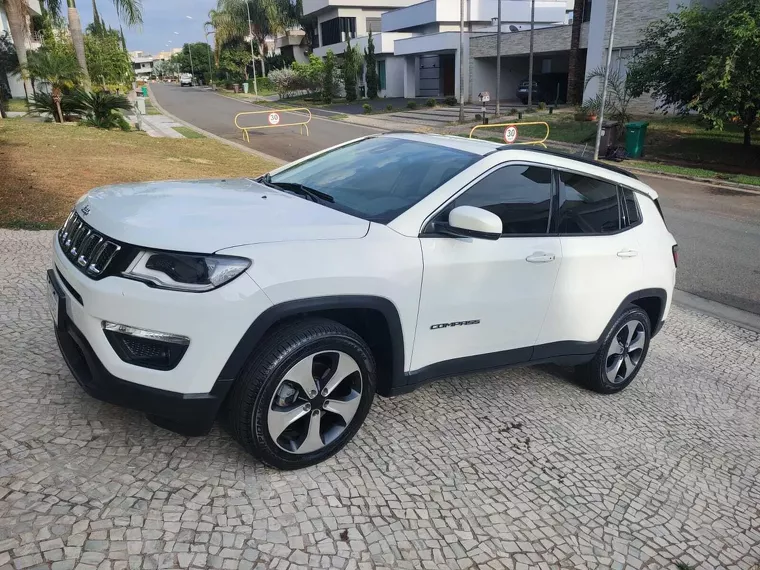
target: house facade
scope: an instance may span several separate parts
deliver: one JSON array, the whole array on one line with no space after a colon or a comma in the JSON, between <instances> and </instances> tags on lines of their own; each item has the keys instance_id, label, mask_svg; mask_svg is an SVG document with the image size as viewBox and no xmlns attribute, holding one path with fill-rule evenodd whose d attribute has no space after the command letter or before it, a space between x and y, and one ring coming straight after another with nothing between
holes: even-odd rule
<instances>
[{"instance_id":1,"label":"house facade","mask_svg":"<svg viewBox=\"0 0 760 570\"><path fill-rule=\"evenodd\" d=\"M717 0L619 0L617 20L612 49L611 69L618 71L622 76L626 76L628 63L635 54L645 28L650 24L683 7L699 4L713 7ZM534 32L534 76L554 88L551 93L563 102L567 91L567 80L572 26L570 21L567 25L539 29ZM586 76L594 70L605 67L614 0L576 0L584 2L580 46ZM500 92L502 99L512 99L520 82L528 77L530 32L522 30L501 32L501 77ZM471 92L489 91L494 94L496 86L496 42L497 34L493 33L471 38L469 56ZM641 113L653 112L657 103L647 95L633 101L629 109ZM593 79L584 88L583 101L589 100L596 96L600 87L600 81Z\"/></svg>"},{"instance_id":2,"label":"house facade","mask_svg":"<svg viewBox=\"0 0 760 570\"><path fill-rule=\"evenodd\" d=\"M432 97L459 96L460 20L460 0L429 0L416 3L412 0L304 0L304 15L312 17L311 38L313 53L323 58L329 49L337 55L344 53L347 39L361 50L366 48L369 32L372 31L378 67L379 94L388 97ZM530 26L530 0L465 0L464 29L464 62L469 61L470 39L481 34L494 34L497 28L498 1L502 2L502 29L523 29ZM568 19L568 4L572 10L571 0L535 0L535 17L536 27L563 25ZM469 67L465 64L465 98L469 98L470 84Z\"/></svg>"},{"instance_id":3,"label":"house facade","mask_svg":"<svg viewBox=\"0 0 760 570\"><path fill-rule=\"evenodd\" d=\"M30 32L25 39L25 43L27 50L33 50L41 47L41 39L38 33L32 30L31 21L31 17L41 15L41 10L39 0L26 0L28 11L27 22ZM8 74L6 78L1 78L6 81L12 97L17 98L22 98L26 96L23 83L20 77L14 75ZM10 39L15 42L15 38L12 37L6 13L1 3L0 6L0 36L7 34Z\"/></svg>"}]
</instances>

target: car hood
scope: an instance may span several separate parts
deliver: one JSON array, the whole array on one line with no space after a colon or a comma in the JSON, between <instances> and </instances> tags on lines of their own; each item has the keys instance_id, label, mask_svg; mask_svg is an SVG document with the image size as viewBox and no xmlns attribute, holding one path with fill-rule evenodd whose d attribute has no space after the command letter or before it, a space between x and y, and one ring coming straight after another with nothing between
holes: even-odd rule
<instances>
[{"instance_id":1,"label":"car hood","mask_svg":"<svg viewBox=\"0 0 760 570\"><path fill-rule=\"evenodd\" d=\"M80 199L75 208L84 221L100 232L116 240L150 248L205 253L239 245L271 242L336 239L355 239L365 236L369 227L369 222L294 195L274 189L248 179L169 181L123 184L94 189Z\"/></svg>"}]
</instances>

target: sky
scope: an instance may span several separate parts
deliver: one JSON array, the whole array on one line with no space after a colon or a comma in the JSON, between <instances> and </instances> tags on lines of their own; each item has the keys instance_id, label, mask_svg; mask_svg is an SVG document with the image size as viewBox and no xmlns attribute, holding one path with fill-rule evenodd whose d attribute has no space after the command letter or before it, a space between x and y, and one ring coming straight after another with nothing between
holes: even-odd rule
<instances>
[{"instance_id":1,"label":"sky","mask_svg":"<svg viewBox=\"0 0 760 570\"><path fill-rule=\"evenodd\" d=\"M216 0L142 0L143 8L143 24L141 28L129 28L122 23L128 51L142 50L147 53L154 54L175 47L181 47L183 43L205 41L203 25L208 19L208 11L216 7ZM120 23L115 10L113 0L97 0L98 12L108 25L117 30ZM93 21L92 0L78 0L77 5L83 28ZM63 10L65 14L65 1ZM211 42L213 37L209 36Z\"/></svg>"}]
</instances>

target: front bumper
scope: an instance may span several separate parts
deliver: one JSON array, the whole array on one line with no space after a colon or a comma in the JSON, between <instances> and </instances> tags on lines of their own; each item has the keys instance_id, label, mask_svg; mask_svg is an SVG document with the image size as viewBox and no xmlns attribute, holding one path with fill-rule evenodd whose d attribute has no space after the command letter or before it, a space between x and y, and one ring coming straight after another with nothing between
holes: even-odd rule
<instances>
[{"instance_id":1,"label":"front bumper","mask_svg":"<svg viewBox=\"0 0 760 570\"><path fill-rule=\"evenodd\" d=\"M55 330L57 342L64 359L76 380L88 394L100 400L146 413L158 425L186 435L201 435L209 431L233 381L218 379L209 393L195 394L185 394L158 389L125 381L111 374L104 366L85 337L64 311L59 312L60 318ZM53 270L49 270L47 277L57 284Z\"/></svg>"}]
</instances>

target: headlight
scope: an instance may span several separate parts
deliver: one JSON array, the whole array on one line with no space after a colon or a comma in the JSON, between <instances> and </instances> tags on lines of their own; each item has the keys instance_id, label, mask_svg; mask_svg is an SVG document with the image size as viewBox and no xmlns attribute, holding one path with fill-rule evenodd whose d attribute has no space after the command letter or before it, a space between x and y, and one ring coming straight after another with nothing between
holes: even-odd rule
<instances>
[{"instance_id":1,"label":"headlight","mask_svg":"<svg viewBox=\"0 0 760 570\"><path fill-rule=\"evenodd\" d=\"M139 280L159 288L192 292L203 292L217 288L232 280L245 271L251 264L251 260L239 257L216 255L200 255L144 251L139 253L135 259L123 274L124 277Z\"/></svg>"}]
</instances>

